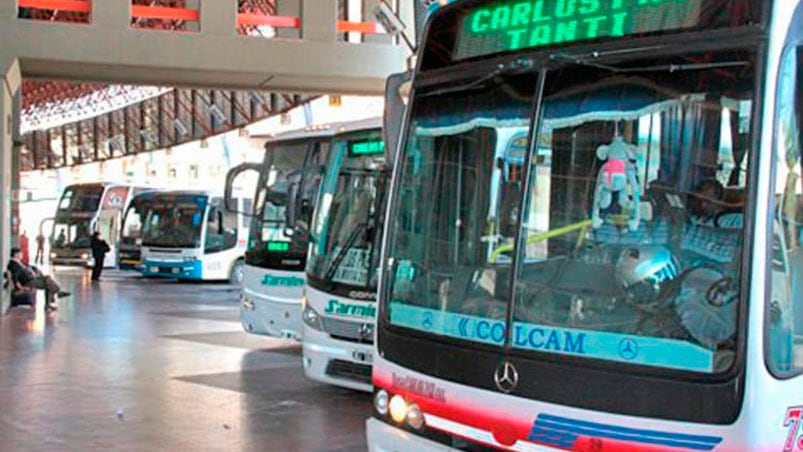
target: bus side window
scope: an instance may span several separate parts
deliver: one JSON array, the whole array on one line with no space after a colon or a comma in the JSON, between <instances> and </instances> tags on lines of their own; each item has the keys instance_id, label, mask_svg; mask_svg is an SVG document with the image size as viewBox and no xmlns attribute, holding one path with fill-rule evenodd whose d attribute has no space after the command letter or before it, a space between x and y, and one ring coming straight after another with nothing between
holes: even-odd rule
<instances>
[{"instance_id":1,"label":"bus side window","mask_svg":"<svg viewBox=\"0 0 803 452\"><path fill-rule=\"evenodd\" d=\"M803 179L801 175L801 147L803 143L803 46L789 49L783 57L779 78L778 99L775 130L776 174L773 209L773 236L770 278L771 294L766 311L767 358L770 370L783 377L803 372L803 303L803 232Z\"/></svg>"}]
</instances>

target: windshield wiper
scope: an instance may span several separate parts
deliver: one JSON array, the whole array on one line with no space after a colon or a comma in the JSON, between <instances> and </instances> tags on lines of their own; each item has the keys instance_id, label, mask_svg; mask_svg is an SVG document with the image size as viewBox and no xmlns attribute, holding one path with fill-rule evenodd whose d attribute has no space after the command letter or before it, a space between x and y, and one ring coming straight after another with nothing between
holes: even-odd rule
<instances>
[{"instance_id":1,"label":"windshield wiper","mask_svg":"<svg viewBox=\"0 0 803 452\"><path fill-rule=\"evenodd\" d=\"M482 86L487 82L495 77L507 73L533 69L535 66L535 61L529 58L523 57L511 62L499 64L494 70L475 79L459 85L454 85L422 94L418 97L426 97L447 94L458 91L463 91Z\"/></svg>"},{"instance_id":2,"label":"windshield wiper","mask_svg":"<svg viewBox=\"0 0 803 452\"><path fill-rule=\"evenodd\" d=\"M550 54L550 59L555 60L559 60L582 66L592 67L605 70L619 74L653 72L667 72L672 73L676 72L727 68L748 66L750 62L744 61L734 61L702 63L674 64L666 64L640 67L622 68L593 61L590 61L610 56L638 52L650 51L663 49L666 46L651 46L623 50L603 52L594 51L585 56L574 55L558 52Z\"/></svg>"},{"instance_id":3,"label":"windshield wiper","mask_svg":"<svg viewBox=\"0 0 803 452\"><path fill-rule=\"evenodd\" d=\"M341 263L346 256L361 232L369 226L369 222L367 221L357 225L347 239L344 245L332 261L324 276L324 280L330 283Z\"/></svg>"}]
</instances>

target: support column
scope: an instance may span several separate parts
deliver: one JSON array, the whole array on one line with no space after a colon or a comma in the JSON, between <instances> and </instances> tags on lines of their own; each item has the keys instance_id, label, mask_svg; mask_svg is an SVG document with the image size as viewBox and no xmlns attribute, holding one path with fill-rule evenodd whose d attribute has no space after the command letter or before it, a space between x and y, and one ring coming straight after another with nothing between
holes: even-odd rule
<instances>
[{"instance_id":1,"label":"support column","mask_svg":"<svg viewBox=\"0 0 803 452\"><path fill-rule=\"evenodd\" d=\"M276 0L276 15L290 17L301 17L301 0ZM300 39L300 30L296 29L280 28L276 29L277 38L290 39Z\"/></svg>"},{"instance_id":2,"label":"support column","mask_svg":"<svg viewBox=\"0 0 803 452\"><path fill-rule=\"evenodd\" d=\"M2 79L0 85L0 265L4 271L8 263L11 244L11 205L10 201L11 193L12 166L11 161L13 142L13 118L14 98L20 86L21 80L21 75L17 58L7 59L0 57L0 72ZM4 314L8 305L7 292L4 291L0 301L0 315Z\"/></svg>"},{"instance_id":3,"label":"support column","mask_svg":"<svg viewBox=\"0 0 803 452\"><path fill-rule=\"evenodd\" d=\"M115 1L92 1L92 14L91 21L93 26L97 26L103 28L116 30L119 32L129 29L131 17L130 12L130 0L119 0Z\"/></svg>"},{"instance_id":4,"label":"support column","mask_svg":"<svg viewBox=\"0 0 803 452\"><path fill-rule=\"evenodd\" d=\"M421 1L417 0L412 1L404 0L398 0L396 11L398 16L407 28L408 37L416 47L427 15L426 10ZM400 36L398 45L405 45Z\"/></svg>"},{"instance_id":5,"label":"support column","mask_svg":"<svg viewBox=\"0 0 803 452\"><path fill-rule=\"evenodd\" d=\"M373 12L380 2L380 0L362 0L362 11L359 20L363 22L374 22L375 20ZM392 43L392 37L385 35L362 35L362 42L371 43ZM404 1L401 3L411 3L408 1Z\"/></svg>"},{"instance_id":6,"label":"support column","mask_svg":"<svg viewBox=\"0 0 803 452\"><path fill-rule=\"evenodd\" d=\"M199 3L200 9L200 29L202 34L209 35L228 35L232 36L236 34L237 26L237 1L206 0Z\"/></svg>"},{"instance_id":7,"label":"support column","mask_svg":"<svg viewBox=\"0 0 803 452\"><path fill-rule=\"evenodd\" d=\"M11 238L11 247L17 247L20 245L19 236L21 232L20 199L20 179L22 144L20 131L21 121L21 90L17 90L13 97L11 110L12 120L11 134L12 138L11 163L10 184L11 191L10 194L11 226L10 230Z\"/></svg>"},{"instance_id":8,"label":"support column","mask_svg":"<svg viewBox=\"0 0 803 452\"><path fill-rule=\"evenodd\" d=\"M332 42L337 41L338 0L302 0L301 4L302 32L302 39L306 41L311 41Z\"/></svg>"}]
</instances>

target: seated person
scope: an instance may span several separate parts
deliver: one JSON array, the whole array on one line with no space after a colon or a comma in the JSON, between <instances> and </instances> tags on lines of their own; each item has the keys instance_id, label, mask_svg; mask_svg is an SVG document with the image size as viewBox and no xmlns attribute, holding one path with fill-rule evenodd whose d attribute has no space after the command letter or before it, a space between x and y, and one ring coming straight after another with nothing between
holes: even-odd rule
<instances>
[{"instance_id":1,"label":"seated person","mask_svg":"<svg viewBox=\"0 0 803 452\"><path fill-rule=\"evenodd\" d=\"M70 295L68 292L62 291L57 282L51 277L42 273L35 267L25 265L22 261L22 253L20 249L15 247L11 251L11 258L7 268L15 285L34 288L40 290L44 290L46 297L46 310L50 311L58 309L55 302L55 297L63 298Z\"/></svg>"}]
</instances>

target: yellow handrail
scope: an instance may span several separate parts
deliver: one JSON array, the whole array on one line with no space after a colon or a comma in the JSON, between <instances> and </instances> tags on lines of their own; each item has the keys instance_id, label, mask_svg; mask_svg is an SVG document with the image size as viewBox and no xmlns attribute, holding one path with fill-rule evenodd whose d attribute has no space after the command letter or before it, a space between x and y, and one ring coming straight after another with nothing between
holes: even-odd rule
<instances>
[{"instance_id":1,"label":"yellow handrail","mask_svg":"<svg viewBox=\"0 0 803 452\"><path fill-rule=\"evenodd\" d=\"M591 224L591 219L585 220L550 231L533 235L527 238L526 244L529 245L570 233L576 231L581 231L580 235L579 235L576 247L579 248L584 240L588 228ZM502 245L492 252L491 256L491 262L495 264L499 256L503 253L514 249L514 244L507 244Z\"/></svg>"}]
</instances>

